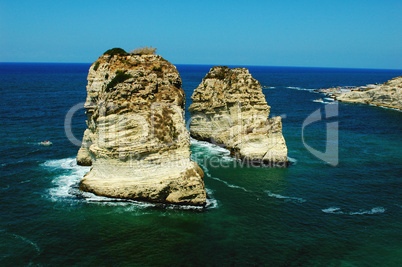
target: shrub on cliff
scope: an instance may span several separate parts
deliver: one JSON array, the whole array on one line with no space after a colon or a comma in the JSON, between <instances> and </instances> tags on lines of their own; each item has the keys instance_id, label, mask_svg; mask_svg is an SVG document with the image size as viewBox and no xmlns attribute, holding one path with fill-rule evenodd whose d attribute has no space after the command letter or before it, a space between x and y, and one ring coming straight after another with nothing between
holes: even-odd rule
<instances>
[{"instance_id":1,"label":"shrub on cliff","mask_svg":"<svg viewBox=\"0 0 402 267\"><path fill-rule=\"evenodd\" d=\"M101 62L97 61L94 66L93 69L95 72L97 70L100 64L100 63Z\"/></svg>"},{"instance_id":2,"label":"shrub on cliff","mask_svg":"<svg viewBox=\"0 0 402 267\"><path fill-rule=\"evenodd\" d=\"M116 75L108 84L105 90L107 92L109 92L111 88L115 87L118 84L123 82L128 79L133 77L132 75L124 73L123 71L118 70L117 72L116 70Z\"/></svg>"},{"instance_id":3,"label":"shrub on cliff","mask_svg":"<svg viewBox=\"0 0 402 267\"><path fill-rule=\"evenodd\" d=\"M135 50L131 51L131 54L138 55L151 55L156 53L157 48L147 47L140 47L142 48L133 49Z\"/></svg>"},{"instance_id":4,"label":"shrub on cliff","mask_svg":"<svg viewBox=\"0 0 402 267\"><path fill-rule=\"evenodd\" d=\"M125 56L123 55L128 55L128 53L124 50L120 48L112 48L114 49L110 49L105 52L104 55L112 55L110 56L116 55L120 55Z\"/></svg>"},{"instance_id":5,"label":"shrub on cliff","mask_svg":"<svg viewBox=\"0 0 402 267\"><path fill-rule=\"evenodd\" d=\"M153 71L161 72L162 71L162 67L160 66L154 66L153 69Z\"/></svg>"}]
</instances>

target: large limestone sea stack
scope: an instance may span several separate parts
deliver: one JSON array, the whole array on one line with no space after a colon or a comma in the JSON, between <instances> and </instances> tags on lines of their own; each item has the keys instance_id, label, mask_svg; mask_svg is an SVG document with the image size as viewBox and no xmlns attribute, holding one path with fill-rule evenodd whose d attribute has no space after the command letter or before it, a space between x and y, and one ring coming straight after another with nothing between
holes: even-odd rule
<instances>
[{"instance_id":1,"label":"large limestone sea stack","mask_svg":"<svg viewBox=\"0 0 402 267\"><path fill-rule=\"evenodd\" d=\"M274 166L288 166L286 142L282 134L282 128L281 117L269 118L270 108L267 104L259 82L253 78L247 69L243 68L237 68L231 69L227 67L217 66L212 68L195 90L192 96L193 102L189 109L191 114L190 133L195 139L207 141L221 145L223 145L231 151L236 157L247 161Z\"/></svg>"},{"instance_id":2,"label":"large limestone sea stack","mask_svg":"<svg viewBox=\"0 0 402 267\"><path fill-rule=\"evenodd\" d=\"M139 200L151 202L196 205L205 205L206 197L202 170L191 158L189 133L185 126L184 114L185 96L181 86L182 82L176 67L158 55L141 55L129 54L120 49L106 51L91 67L88 74L87 97L85 105L88 117L87 124L88 128L84 134L83 143L77 157L77 162L82 165L92 165L90 172L81 180L80 189L103 196Z\"/></svg>"}]
</instances>

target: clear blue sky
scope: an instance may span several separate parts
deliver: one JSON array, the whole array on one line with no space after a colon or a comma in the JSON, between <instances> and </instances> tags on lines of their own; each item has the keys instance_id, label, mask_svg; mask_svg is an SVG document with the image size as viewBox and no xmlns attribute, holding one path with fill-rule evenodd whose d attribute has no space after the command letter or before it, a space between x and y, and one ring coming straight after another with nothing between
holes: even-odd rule
<instances>
[{"instance_id":1,"label":"clear blue sky","mask_svg":"<svg viewBox=\"0 0 402 267\"><path fill-rule=\"evenodd\" d=\"M402 0L316 0L306 1L298 0L252 1L208 1L173 1L89 1L62 1L50 0L38 1L0 0L0 62L94 62L107 48L120 47L128 51L140 46L151 46L159 48L157 52L173 63L178 64L262 65L274 66L349 67L402 69Z\"/></svg>"}]
</instances>

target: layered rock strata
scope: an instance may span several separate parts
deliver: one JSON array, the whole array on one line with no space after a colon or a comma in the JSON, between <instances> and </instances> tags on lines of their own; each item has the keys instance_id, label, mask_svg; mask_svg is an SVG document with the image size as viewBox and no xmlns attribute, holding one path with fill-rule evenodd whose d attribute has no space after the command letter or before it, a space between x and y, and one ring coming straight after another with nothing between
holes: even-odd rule
<instances>
[{"instance_id":1,"label":"layered rock strata","mask_svg":"<svg viewBox=\"0 0 402 267\"><path fill-rule=\"evenodd\" d=\"M247 69L243 68L237 68L231 69L227 67L217 66L212 68L195 90L191 98L193 101L189 109L191 114L190 133L193 138L210 142L225 146L238 158L254 162L258 162L266 164L273 164L277 166L288 166L287 151L287 147L282 132L282 128L281 117L269 118L270 108L267 104L259 82L253 78Z\"/></svg>"},{"instance_id":2,"label":"layered rock strata","mask_svg":"<svg viewBox=\"0 0 402 267\"><path fill-rule=\"evenodd\" d=\"M336 96L336 99L343 102L360 103L370 104L378 106L393 108L398 109L402 109L402 76L391 79L383 84L376 86L375 88L364 91L354 91L340 94Z\"/></svg>"},{"instance_id":3,"label":"layered rock strata","mask_svg":"<svg viewBox=\"0 0 402 267\"><path fill-rule=\"evenodd\" d=\"M184 113L185 97L180 76L175 66L157 55L135 55L123 53L114 55L104 54L91 66L88 76L87 95L85 106L88 118L87 123L88 128L85 132L82 145L77 156L77 162L82 165L92 165L90 172L81 180L80 189L103 196L138 200L151 202L193 205L205 205L206 197L202 170L191 158L189 133L185 126Z\"/></svg>"}]
</instances>

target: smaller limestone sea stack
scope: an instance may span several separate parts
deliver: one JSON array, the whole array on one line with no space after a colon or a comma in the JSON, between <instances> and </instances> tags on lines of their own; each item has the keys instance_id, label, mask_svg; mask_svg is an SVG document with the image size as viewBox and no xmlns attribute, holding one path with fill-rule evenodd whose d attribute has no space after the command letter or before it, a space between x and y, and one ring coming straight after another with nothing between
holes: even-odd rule
<instances>
[{"instance_id":1,"label":"smaller limestone sea stack","mask_svg":"<svg viewBox=\"0 0 402 267\"><path fill-rule=\"evenodd\" d=\"M190 159L190 136L185 126L184 113L185 95L181 86L182 82L176 67L158 55L148 54L143 55L129 54L121 49L111 49L100 57L91 67L88 74L87 97L85 105L88 118L87 123L88 129L84 132L83 142L77 156L77 162L82 165L92 165L91 171L82 178L79 189L103 196L161 203L170 203L202 206L206 204L206 195L202 171L198 164Z\"/></svg>"},{"instance_id":2,"label":"smaller limestone sea stack","mask_svg":"<svg viewBox=\"0 0 402 267\"><path fill-rule=\"evenodd\" d=\"M236 157L244 160L272 166L288 166L286 142L282 134L281 117L269 118L270 108L267 104L259 82L255 80L246 68L237 68L231 69L227 67L217 66L212 68L195 90L192 96L193 102L189 109L191 114L190 133L193 138L222 145L229 149Z\"/></svg>"}]
</instances>

